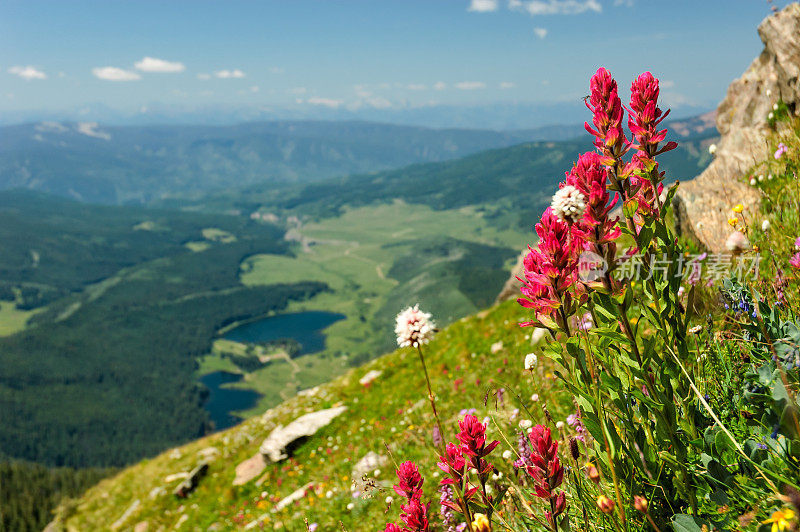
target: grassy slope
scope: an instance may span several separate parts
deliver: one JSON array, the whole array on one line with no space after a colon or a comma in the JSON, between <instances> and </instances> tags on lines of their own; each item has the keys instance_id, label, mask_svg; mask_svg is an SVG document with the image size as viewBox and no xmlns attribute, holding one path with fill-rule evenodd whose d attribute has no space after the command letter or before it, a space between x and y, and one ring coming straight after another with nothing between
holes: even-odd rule
<instances>
[{"instance_id":1,"label":"grassy slope","mask_svg":"<svg viewBox=\"0 0 800 532\"><path fill-rule=\"evenodd\" d=\"M321 530L338 530L339 519L349 531L382 529L386 519L385 488L358 498L351 496L351 471L355 463L370 450L384 455L387 444L396 460L419 459L426 482L426 497L434 499L435 469L429 450L432 418L425 399L423 378L416 353L407 349L389 354L319 387L314 395L300 395L261 415L233 428L210 436L142 462L93 487L70 509L66 524L69 530L101 530L117 520L136 499L141 504L124 523L126 528L147 520L151 529L174 526L183 518L182 530L203 529L217 522L221 529L235 529L261 517L269 529L281 522L287 530L305 530L303 518L319 523ZM511 409L520 406L511 391L516 390L529 408L533 406L528 398L534 392L550 402L550 409L557 418L564 418L567 406L558 404L554 394L557 387L542 368L534 377L522 370L522 359L531 349L527 330L515 325L525 314L517 304L508 302L473 317L466 318L441 331L425 351L448 438L454 437L454 424L461 408L477 408L479 417L490 416L507 431ZM346 405L349 410L298 448L290 461L268 466L259 486L255 480L241 487L232 487L235 465L256 453L261 442L278 423L286 423L304 413L340 404ZM212 462L209 473L189 500L177 500L171 493L178 481L165 483L165 476L195 467L199 451L210 446L220 449L220 458ZM309 482L314 485L299 502L273 514L275 503ZM493 399L484 407L484 394L499 386L506 387L506 402L495 408ZM360 386L358 379L373 368L384 373L368 387ZM394 467L390 464L379 473L377 480L392 480ZM508 445L503 441L495 462L506 473L510 468L499 456ZM168 493L150 496L158 487L164 487ZM502 341L502 347L492 354L492 344ZM490 436L499 437L499 431L493 425ZM534 408L534 422L542 411ZM396 506L389 511L393 517L399 510Z\"/></svg>"}]
</instances>

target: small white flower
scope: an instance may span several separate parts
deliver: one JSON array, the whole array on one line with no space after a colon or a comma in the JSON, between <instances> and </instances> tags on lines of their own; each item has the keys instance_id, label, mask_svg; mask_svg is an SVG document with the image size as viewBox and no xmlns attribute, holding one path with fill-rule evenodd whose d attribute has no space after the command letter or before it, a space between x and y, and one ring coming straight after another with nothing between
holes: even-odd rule
<instances>
[{"instance_id":1,"label":"small white flower","mask_svg":"<svg viewBox=\"0 0 800 532\"><path fill-rule=\"evenodd\" d=\"M710 146L709 144L708 150L709 154L713 155L716 153L717 149L717 148L716 144L711 144Z\"/></svg>"},{"instance_id":2,"label":"small white flower","mask_svg":"<svg viewBox=\"0 0 800 532\"><path fill-rule=\"evenodd\" d=\"M354 503L350 502L352 503L348 503L346 507L348 511L354 509L355 506Z\"/></svg>"},{"instance_id":3,"label":"small white flower","mask_svg":"<svg viewBox=\"0 0 800 532\"><path fill-rule=\"evenodd\" d=\"M333 492L329 490L325 493L326 498L332 498L333 494Z\"/></svg>"},{"instance_id":4,"label":"small white flower","mask_svg":"<svg viewBox=\"0 0 800 532\"><path fill-rule=\"evenodd\" d=\"M777 103L773 104L773 108L772 106L773 111L777 111L779 107Z\"/></svg>"},{"instance_id":5,"label":"small white flower","mask_svg":"<svg viewBox=\"0 0 800 532\"><path fill-rule=\"evenodd\" d=\"M490 346L490 351L493 355L494 354L498 353L503 347L503 341L499 341L494 343Z\"/></svg>"},{"instance_id":6,"label":"small white flower","mask_svg":"<svg viewBox=\"0 0 800 532\"><path fill-rule=\"evenodd\" d=\"M766 92L766 96L769 98L771 96L772 92L770 89L767 89Z\"/></svg>"},{"instance_id":7,"label":"small white flower","mask_svg":"<svg viewBox=\"0 0 800 532\"><path fill-rule=\"evenodd\" d=\"M513 453L509 450L505 450L502 454L502 458L506 460L508 460L512 459L513 455Z\"/></svg>"},{"instance_id":8,"label":"small white flower","mask_svg":"<svg viewBox=\"0 0 800 532\"><path fill-rule=\"evenodd\" d=\"M375 477L379 477L381 475L381 471L380 469L376 469L373 473L373 474Z\"/></svg>"},{"instance_id":9,"label":"small white flower","mask_svg":"<svg viewBox=\"0 0 800 532\"><path fill-rule=\"evenodd\" d=\"M685 291L684 287L682 286L680 286L677 293L678 297L682 297L684 295Z\"/></svg>"},{"instance_id":10,"label":"small white flower","mask_svg":"<svg viewBox=\"0 0 800 532\"><path fill-rule=\"evenodd\" d=\"M765 181L764 180L764 175L762 174L761 173L758 177L758 181L761 182Z\"/></svg>"},{"instance_id":11,"label":"small white flower","mask_svg":"<svg viewBox=\"0 0 800 532\"><path fill-rule=\"evenodd\" d=\"M764 219L762 223L761 228L763 232L767 232L768 231L770 227L770 223L768 219Z\"/></svg>"},{"instance_id":12,"label":"small white flower","mask_svg":"<svg viewBox=\"0 0 800 532\"><path fill-rule=\"evenodd\" d=\"M768 119L771 120L774 118L774 113L772 112L771 111L768 115Z\"/></svg>"},{"instance_id":13,"label":"small white flower","mask_svg":"<svg viewBox=\"0 0 800 532\"><path fill-rule=\"evenodd\" d=\"M440 475L439 471L433 471L435 472L431 475L435 478L438 478Z\"/></svg>"},{"instance_id":14,"label":"small white flower","mask_svg":"<svg viewBox=\"0 0 800 532\"><path fill-rule=\"evenodd\" d=\"M689 329L689 332L692 334L696 334L702 330L702 326L701 325L697 325Z\"/></svg>"},{"instance_id":15,"label":"small white flower","mask_svg":"<svg viewBox=\"0 0 800 532\"><path fill-rule=\"evenodd\" d=\"M538 360L538 359L535 353L530 353L525 356L524 363L524 368L529 371L534 369L536 365Z\"/></svg>"},{"instance_id":16,"label":"small white flower","mask_svg":"<svg viewBox=\"0 0 800 532\"><path fill-rule=\"evenodd\" d=\"M773 178L773 174L769 173L771 174L768 174L767 178L768 180L772 180Z\"/></svg>"},{"instance_id":17,"label":"small white flower","mask_svg":"<svg viewBox=\"0 0 800 532\"><path fill-rule=\"evenodd\" d=\"M391 496L387 496L385 500L386 505L387 504L391 504L393 501L393 497Z\"/></svg>"},{"instance_id":18,"label":"small white flower","mask_svg":"<svg viewBox=\"0 0 800 532\"><path fill-rule=\"evenodd\" d=\"M518 426L522 429L527 429L531 427L532 427L532 422L531 420L523 419L518 424Z\"/></svg>"},{"instance_id":19,"label":"small white flower","mask_svg":"<svg viewBox=\"0 0 800 532\"><path fill-rule=\"evenodd\" d=\"M582 217L586 207L584 195L575 187L570 185L566 185L558 190L553 196L551 206L553 213L561 220L570 223L574 223Z\"/></svg>"},{"instance_id":20,"label":"small white flower","mask_svg":"<svg viewBox=\"0 0 800 532\"><path fill-rule=\"evenodd\" d=\"M564 422L562 421L560 421L556 423L556 428L559 430L563 429L564 425Z\"/></svg>"},{"instance_id":21,"label":"small white flower","mask_svg":"<svg viewBox=\"0 0 800 532\"><path fill-rule=\"evenodd\" d=\"M538 402L539 398L539 395L537 394L532 394L531 399L531 401L536 402Z\"/></svg>"},{"instance_id":22,"label":"small white flower","mask_svg":"<svg viewBox=\"0 0 800 532\"><path fill-rule=\"evenodd\" d=\"M498 471L497 473L493 474L491 478L496 481L500 480L503 476L502 472L500 472Z\"/></svg>"},{"instance_id":23,"label":"small white flower","mask_svg":"<svg viewBox=\"0 0 800 532\"><path fill-rule=\"evenodd\" d=\"M435 331L435 324L432 320L432 315L419 310L418 305L413 307L409 307L397 315L396 322L395 332L397 336L397 342L399 347L405 347L410 346L417 347L420 345L428 343Z\"/></svg>"},{"instance_id":24,"label":"small white flower","mask_svg":"<svg viewBox=\"0 0 800 532\"><path fill-rule=\"evenodd\" d=\"M756 186L757 182L755 178L751 178L750 181L750 185L752 186Z\"/></svg>"}]
</instances>

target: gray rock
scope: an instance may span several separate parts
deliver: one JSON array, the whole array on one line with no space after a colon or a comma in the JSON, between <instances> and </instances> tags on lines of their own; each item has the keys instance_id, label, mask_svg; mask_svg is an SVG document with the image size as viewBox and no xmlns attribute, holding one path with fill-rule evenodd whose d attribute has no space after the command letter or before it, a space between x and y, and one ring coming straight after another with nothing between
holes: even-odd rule
<instances>
[{"instance_id":1,"label":"gray rock","mask_svg":"<svg viewBox=\"0 0 800 532\"><path fill-rule=\"evenodd\" d=\"M258 453L237 465L235 472L235 479L232 481L234 486L242 485L257 477L266 467L266 462L262 453Z\"/></svg>"},{"instance_id":2,"label":"gray rock","mask_svg":"<svg viewBox=\"0 0 800 532\"><path fill-rule=\"evenodd\" d=\"M196 468L192 470L187 478L180 484L176 488L173 493L177 498L184 498L197 488L201 479L208 472L209 466L207 462L201 462Z\"/></svg>"},{"instance_id":3,"label":"gray rock","mask_svg":"<svg viewBox=\"0 0 800 532\"><path fill-rule=\"evenodd\" d=\"M291 445L299 440L313 435L321 428L328 424L347 409L344 405L303 415L285 427L281 426L276 427L263 442L259 450L265 459L275 462L288 458Z\"/></svg>"}]
</instances>

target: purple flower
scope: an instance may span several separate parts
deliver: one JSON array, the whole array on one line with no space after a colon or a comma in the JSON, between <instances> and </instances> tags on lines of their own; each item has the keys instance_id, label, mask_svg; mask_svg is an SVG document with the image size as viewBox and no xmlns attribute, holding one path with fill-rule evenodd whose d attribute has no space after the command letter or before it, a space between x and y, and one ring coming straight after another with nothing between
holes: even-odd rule
<instances>
[{"instance_id":1,"label":"purple flower","mask_svg":"<svg viewBox=\"0 0 800 532\"><path fill-rule=\"evenodd\" d=\"M777 149L774 154L774 158L777 160L781 158L788 150L787 146L783 143L779 143Z\"/></svg>"}]
</instances>

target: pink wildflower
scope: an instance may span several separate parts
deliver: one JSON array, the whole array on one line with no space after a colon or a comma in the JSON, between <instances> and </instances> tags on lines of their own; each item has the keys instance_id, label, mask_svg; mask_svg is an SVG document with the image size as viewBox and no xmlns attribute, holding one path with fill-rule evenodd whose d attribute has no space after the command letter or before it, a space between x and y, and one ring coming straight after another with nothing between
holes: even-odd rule
<instances>
[{"instance_id":1,"label":"pink wildflower","mask_svg":"<svg viewBox=\"0 0 800 532\"><path fill-rule=\"evenodd\" d=\"M795 250L800 251L800 237L799 237L794 241Z\"/></svg>"},{"instance_id":2,"label":"pink wildflower","mask_svg":"<svg viewBox=\"0 0 800 532\"><path fill-rule=\"evenodd\" d=\"M663 147L659 149L658 145L665 140L667 129L658 130L658 125L668 116L670 111L663 112L657 105L659 93L659 81L649 72L645 72L635 79L631 86L630 113L628 123L630 129L635 139L639 143L636 147L643 156L649 159L678 147L677 143L670 141Z\"/></svg>"},{"instance_id":3,"label":"pink wildflower","mask_svg":"<svg viewBox=\"0 0 800 532\"><path fill-rule=\"evenodd\" d=\"M579 156L578 161L566 175L565 185L573 186L583 193L587 200L587 206L583 217L572 229L578 238L585 240L584 249L592 252L603 258L606 262L606 268L610 270L615 262L616 248L615 240L619 237L620 233L617 217L611 218L610 214L616 204L616 197L612 202L608 187L608 169L602 165L602 157L595 152L588 152Z\"/></svg>"},{"instance_id":4,"label":"pink wildflower","mask_svg":"<svg viewBox=\"0 0 800 532\"><path fill-rule=\"evenodd\" d=\"M547 208L536 228L539 239L538 249L529 248L529 252L523 262L524 266L521 291L524 297L517 299L521 305L536 311L536 320L549 319L560 308L564 318L574 312L573 298L569 291L577 282L577 260L583 246L582 240L571 233L569 226L554 215L551 208ZM556 325L564 326L562 316L556 316ZM520 324L523 326L536 325L538 320Z\"/></svg>"},{"instance_id":5,"label":"pink wildflower","mask_svg":"<svg viewBox=\"0 0 800 532\"><path fill-rule=\"evenodd\" d=\"M552 439L550 429L541 425L535 425L529 436L532 449L526 471L534 480L535 491L537 496L550 502L551 510L546 512L545 516L548 522L552 527L557 517L564 511L566 504L564 491L556 492L556 489L563 483L564 470L560 463L558 455L558 442Z\"/></svg>"},{"instance_id":6,"label":"pink wildflower","mask_svg":"<svg viewBox=\"0 0 800 532\"><path fill-rule=\"evenodd\" d=\"M411 460L401 463L396 472L398 478L398 482L394 487L395 491L400 495L404 497L408 500L421 497L423 480L416 465Z\"/></svg>"},{"instance_id":7,"label":"pink wildflower","mask_svg":"<svg viewBox=\"0 0 800 532\"><path fill-rule=\"evenodd\" d=\"M781 158L788 150L788 148L785 144L781 143L779 143L777 149L774 154L774 158L777 160Z\"/></svg>"},{"instance_id":8,"label":"pink wildflower","mask_svg":"<svg viewBox=\"0 0 800 532\"><path fill-rule=\"evenodd\" d=\"M795 268L800 269L800 252L797 252L789 261L790 265Z\"/></svg>"},{"instance_id":9,"label":"pink wildflower","mask_svg":"<svg viewBox=\"0 0 800 532\"><path fill-rule=\"evenodd\" d=\"M427 532L429 528L428 510L430 505L424 504L417 498L411 500L405 505L401 506L402 512L400 516L401 521L405 524L407 528L404 532Z\"/></svg>"},{"instance_id":10,"label":"pink wildflower","mask_svg":"<svg viewBox=\"0 0 800 532\"><path fill-rule=\"evenodd\" d=\"M617 83L611 76L610 72L604 68L599 68L590 81L590 95L586 102L587 107L593 114L593 128L585 123L586 130L596 138L594 145L605 155L604 164L611 166L614 160L620 157L627 151L629 144L622 127L623 109L618 93Z\"/></svg>"},{"instance_id":11,"label":"pink wildflower","mask_svg":"<svg viewBox=\"0 0 800 532\"><path fill-rule=\"evenodd\" d=\"M460 431L456 437L461 442L464 454L469 458L471 466L477 470L479 476L486 474L492 470L492 466L483 458L488 455L499 445L499 441L495 440L487 445L485 435L486 425L482 423L475 416L467 414L459 424Z\"/></svg>"}]
</instances>

